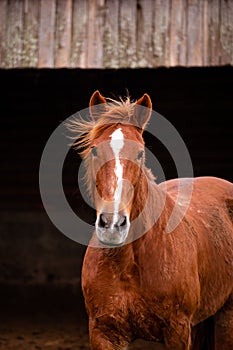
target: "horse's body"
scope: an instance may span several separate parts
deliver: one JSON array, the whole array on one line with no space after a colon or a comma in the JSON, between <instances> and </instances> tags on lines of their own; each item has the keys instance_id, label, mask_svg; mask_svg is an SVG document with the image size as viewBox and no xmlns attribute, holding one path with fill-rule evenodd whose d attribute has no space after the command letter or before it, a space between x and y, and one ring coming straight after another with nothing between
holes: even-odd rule
<instances>
[{"instance_id":1,"label":"horse's body","mask_svg":"<svg viewBox=\"0 0 233 350\"><path fill-rule=\"evenodd\" d=\"M86 253L83 268L83 287L87 308L90 318L90 332L93 349L116 349L116 344L123 345L119 349L124 348L125 344L135 338L164 341L168 349L189 349L189 328L216 314L216 350L229 350L233 348L233 224L228 199L233 197L233 185L223 180L207 177L194 179L194 189L192 199L184 220L180 224L171 234L164 233L166 218L169 213L164 212L156 226L149 232L136 241L121 248L109 249L98 249L89 247ZM176 194L178 180L168 181L168 192L171 196L171 208ZM152 185L151 191L160 191L160 186ZM186 187L188 179L183 179Z\"/></svg>"},{"instance_id":2,"label":"horse's body","mask_svg":"<svg viewBox=\"0 0 233 350\"><path fill-rule=\"evenodd\" d=\"M165 197L165 204L157 221L144 235L133 241L130 229L131 241L118 247L105 247L99 242L99 247L93 247L94 244L98 246L99 237L110 240L107 226L97 226L84 260L82 274L82 284L89 321L91 345L94 350L125 349L128 343L137 338L158 341L165 344L166 349L189 350L195 342L193 329L210 317L214 316L214 350L233 350L233 184L221 179L210 177L203 177L192 179L177 179L168 181L159 185L139 175L130 209L130 217L136 217L137 210L144 201L148 192L152 194L149 205L150 210L142 215L145 223L158 211L160 201ZM186 200L185 196L193 185L192 197L184 217L177 227L170 233L166 233L166 225L174 208L178 217ZM129 127L122 124L121 129L125 135ZM181 190L182 196L177 196ZM176 200L180 201L175 207Z\"/></svg>"}]
</instances>

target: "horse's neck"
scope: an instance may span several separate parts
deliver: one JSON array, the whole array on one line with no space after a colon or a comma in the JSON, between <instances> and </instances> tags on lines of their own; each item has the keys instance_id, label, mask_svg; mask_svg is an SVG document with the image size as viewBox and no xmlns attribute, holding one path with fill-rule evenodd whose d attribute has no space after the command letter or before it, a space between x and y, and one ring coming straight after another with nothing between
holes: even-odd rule
<instances>
[{"instance_id":1,"label":"horse's neck","mask_svg":"<svg viewBox=\"0 0 233 350\"><path fill-rule=\"evenodd\" d=\"M111 248L104 248L102 251L102 258L107 264L107 268L110 268L112 272L115 276L119 276L120 279L123 280L130 278L130 276L135 275L135 277L137 273L137 269L135 260L135 256L133 246L132 244L126 244L121 247Z\"/></svg>"},{"instance_id":2,"label":"horse's neck","mask_svg":"<svg viewBox=\"0 0 233 350\"><path fill-rule=\"evenodd\" d=\"M147 232L153 228L153 229L157 231L157 235L162 234L165 227L169 218L174 207L174 200L160 187L154 182L144 176L140 180L137 186L132 211L132 225L134 225L134 231L142 230L141 234L138 232L139 236L140 235Z\"/></svg>"},{"instance_id":3,"label":"horse's neck","mask_svg":"<svg viewBox=\"0 0 233 350\"><path fill-rule=\"evenodd\" d=\"M129 273L137 264L137 256L135 256L135 247L137 252L143 240L151 240L151 235L154 235L153 239L154 243L157 239L159 243L161 238L164 233L167 223L169 217L173 208L174 204L173 200L157 185L153 182L144 178L140 182L135 190L135 194L131 217L131 225L134 226L133 231L137 230L138 237L135 236L135 232L132 232L133 236L130 237L130 240L135 240L135 242L130 243L118 248L103 249L103 253L104 257L111 260L111 265L115 265L119 272L119 265L122 266L122 271Z\"/></svg>"}]
</instances>

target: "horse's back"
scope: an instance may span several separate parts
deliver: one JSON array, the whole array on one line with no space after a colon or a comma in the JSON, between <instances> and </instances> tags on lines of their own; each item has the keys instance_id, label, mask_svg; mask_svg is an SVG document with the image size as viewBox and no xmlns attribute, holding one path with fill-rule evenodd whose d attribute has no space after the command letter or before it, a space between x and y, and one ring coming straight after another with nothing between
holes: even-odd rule
<instances>
[{"instance_id":1,"label":"horse's back","mask_svg":"<svg viewBox=\"0 0 233 350\"><path fill-rule=\"evenodd\" d=\"M180 178L169 180L158 185L162 188L176 201L176 200L183 205L187 204L189 211L195 211L200 214L203 210L211 211L211 209L216 210L219 208L225 209L227 214L233 223L233 184L226 180L219 178L205 176L207 177L187 178Z\"/></svg>"},{"instance_id":2,"label":"horse's back","mask_svg":"<svg viewBox=\"0 0 233 350\"><path fill-rule=\"evenodd\" d=\"M232 262L233 264L233 185L232 183L222 179L213 177L198 177L196 178L183 178L170 180L159 185L162 188L166 189L167 193L174 199L175 209L182 212L185 218L185 223L189 226L193 228L199 241L203 241L207 240L210 243L222 242L222 247L227 247L224 249L231 249Z\"/></svg>"},{"instance_id":3,"label":"horse's back","mask_svg":"<svg viewBox=\"0 0 233 350\"><path fill-rule=\"evenodd\" d=\"M208 176L201 176L203 177L185 178L177 178L166 181L159 184L159 187L166 189L172 196L176 196L179 189L181 190L191 188L194 190L202 190L206 193L212 193L214 196L223 193L225 193L232 197L233 197L233 183L230 182L224 179ZM217 190L219 192L216 192L216 188Z\"/></svg>"}]
</instances>

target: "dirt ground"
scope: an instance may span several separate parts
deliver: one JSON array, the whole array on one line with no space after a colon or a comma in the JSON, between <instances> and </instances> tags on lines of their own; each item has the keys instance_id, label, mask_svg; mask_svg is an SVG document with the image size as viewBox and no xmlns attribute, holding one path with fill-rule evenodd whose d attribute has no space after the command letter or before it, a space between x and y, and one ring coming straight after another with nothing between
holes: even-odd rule
<instances>
[{"instance_id":1,"label":"dirt ground","mask_svg":"<svg viewBox=\"0 0 233 350\"><path fill-rule=\"evenodd\" d=\"M12 303L7 305L0 303L0 350L90 350L88 334L88 325L87 316L82 302L78 300L77 302L70 300L70 304L62 305L62 298L59 297L56 301L51 300L36 299L36 305L33 303L17 299ZM164 346L154 343L139 340L129 346L129 350L163 350Z\"/></svg>"},{"instance_id":2,"label":"dirt ground","mask_svg":"<svg viewBox=\"0 0 233 350\"><path fill-rule=\"evenodd\" d=\"M27 318L21 319L5 320L0 326L0 349L3 350L78 350L90 350L87 328L87 324L78 324L74 318L61 317L57 319L52 318L52 319L45 315L35 315L35 319ZM146 350L161 350L165 348L157 344L139 340L129 346L129 350L136 350L143 349Z\"/></svg>"},{"instance_id":3,"label":"dirt ground","mask_svg":"<svg viewBox=\"0 0 233 350\"><path fill-rule=\"evenodd\" d=\"M88 335L84 324L78 324L74 317L70 317L67 315L57 315L57 317L49 317L49 315L37 314L32 317L25 317L22 319L16 318L12 319L6 318L1 322L0 329L0 349L4 350L67 350L80 349L85 350L90 349L89 344Z\"/></svg>"}]
</instances>

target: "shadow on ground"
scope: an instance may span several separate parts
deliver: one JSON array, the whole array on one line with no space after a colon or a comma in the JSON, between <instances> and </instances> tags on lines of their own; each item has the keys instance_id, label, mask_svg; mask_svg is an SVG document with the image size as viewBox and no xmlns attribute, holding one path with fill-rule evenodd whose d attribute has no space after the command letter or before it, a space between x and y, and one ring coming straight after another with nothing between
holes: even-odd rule
<instances>
[{"instance_id":1,"label":"shadow on ground","mask_svg":"<svg viewBox=\"0 0 233 350\"><path fill-rule=\"evenodd\" d=\"M32 286L26 290L22 287L13 286L9 287L0 286L0 295L1 299L0 306L1 311L0 316L0 350L7 350L90 350L88 334L88 321L80 291L71 286L62 287L54 286L49 289L45 289L40 286ZM164 350L163 346L155 343L138 340L130 345L129 350L137 350L141 349L148 350Z\"/></svg>"}]
</instances>

